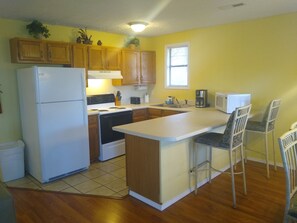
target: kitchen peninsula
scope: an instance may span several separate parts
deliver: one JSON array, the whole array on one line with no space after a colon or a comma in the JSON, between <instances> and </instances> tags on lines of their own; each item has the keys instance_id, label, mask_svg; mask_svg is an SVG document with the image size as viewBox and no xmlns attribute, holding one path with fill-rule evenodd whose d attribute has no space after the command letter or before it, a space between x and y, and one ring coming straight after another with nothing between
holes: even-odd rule
<instances>
[{"instance_id":1,"label":"kitchen peninsula","mask_svg":"<svg viewBox=\"0 0 297 223\"><path fill-rule=\"evenodd\" d=\"M113 130L125 133L126 145L126 155L127 183L130 195L150 205L159 210L163 210L191 192L194 185L194 181L190 172L193 165L192 156L193 138L198 135L210 131L216 131L226 124L229 115L211 108L193 108L189 112L130 124L113 127ZM223 162L225 160L221 153L213 153L215 161L217 156L222 162L220 163L221 167L228 164Z\"/></svg>"}]
</instances>

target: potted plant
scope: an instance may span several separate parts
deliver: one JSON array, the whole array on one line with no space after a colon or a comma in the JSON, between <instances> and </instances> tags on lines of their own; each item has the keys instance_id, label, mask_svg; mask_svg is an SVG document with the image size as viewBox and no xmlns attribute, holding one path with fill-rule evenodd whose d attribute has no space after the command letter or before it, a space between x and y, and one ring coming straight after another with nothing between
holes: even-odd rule
<instances>
[{"instance_id":1,"label":"potted plant","mask_svg":"<svg viewBox=\"0 0 297 223\"><path fill-rule=\"evenodd\" d=\"M29 34L33 36L34 38L39 39L43 37L46 38L48 38L50 35L48 28L41 23L41 22L37 20L33 20L31 23L26 26L27 31L28 29Z\"/></svg>"},{"instance_id":2,"label":"potted plant","mask_svg":"<svg viewBox=\"0 0 297 223\"><path fill-rule=\"evenodd\" d=\"M140 44L140 40L138 38L134 37L133 37L129 39L128 39L126 43L126 47L128 47L132 49L138 48Z\"/></svg>"},{"instance_id":3,"label":"potted plant","mask_svg":"<svg viewBox=\"0 0 297 223\"><path fill-rule=\"evenodd\" d=\"M81 35L77 38L76 42L77 40L77 43L89 44L91 45L93 41L91 39L92 35L91 34L89 38L87 34L87 30L86 28L84 29L79 29L78 33Z\"/></svg>"}]
</instances>

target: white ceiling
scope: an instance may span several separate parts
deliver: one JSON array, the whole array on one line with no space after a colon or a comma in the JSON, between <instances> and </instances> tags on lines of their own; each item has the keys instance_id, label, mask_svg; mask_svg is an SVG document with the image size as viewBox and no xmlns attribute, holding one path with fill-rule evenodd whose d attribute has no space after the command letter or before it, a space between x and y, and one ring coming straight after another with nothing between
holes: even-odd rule
<instances>
[{"instance_id":1,"label":"white ceiling","mask_svg":"<svg viewBox=\"0 0 297 223\"><path fill-rule=\"evenodd\" d=\"M72 26L72 27L92 29L105 32L133 35L127 23L135 21L144 21L149 23L149 27L138 36L155 36L187 30L204 27L241 21L283 14L297 11L297 0L0 0L0 17L3 18L23 20L29 23L35 18L46 24ZM231 5L239 4L243 2L243 6L235 7Z\"/></svg>"}]
</instances>

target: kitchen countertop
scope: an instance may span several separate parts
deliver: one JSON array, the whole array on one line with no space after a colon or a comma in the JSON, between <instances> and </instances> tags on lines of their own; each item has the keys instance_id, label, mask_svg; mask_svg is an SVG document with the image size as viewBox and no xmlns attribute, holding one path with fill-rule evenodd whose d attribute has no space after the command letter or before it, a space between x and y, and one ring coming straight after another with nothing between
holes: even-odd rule
<instances>
[{"instance_id":1,"label":"kitchen countertop","mask_svg":"<svg viewBox=\"0 0 297 223\"><path fill-rule=\"evenodd\" d=\"M218 127L224 126L229 118L229 114L224 113L213 108L199 108L192 107L188 108L183 108L185 109L177 108L171 110L176 110L183 111L187 110L188 112L175 115L171 116L162 117L124 125L113 127L113 130L121 132L132 135L159 141L170 141L172 142L182 140L211 130ZM148 107L154 107L153 105Z\"/></svg>"},{"instance_id":2,"label":"kitchen countertop","mask_svg":"<svg viewBox=\"0 0 297 223\"><path fill-rule=\"evenodd\" d=\"M141 104L124 104L119 107L124 107L131 108L133 110L148 108L164 109L168 110L185 111L187 112L195 110L195 106L194 105L190 107L182 108L175 108L165 107L153 106L161 103L143 103ZM98 113L98 111L92 111L88 110L88 115L97 115Z\"/></svg>"}]
</instances>

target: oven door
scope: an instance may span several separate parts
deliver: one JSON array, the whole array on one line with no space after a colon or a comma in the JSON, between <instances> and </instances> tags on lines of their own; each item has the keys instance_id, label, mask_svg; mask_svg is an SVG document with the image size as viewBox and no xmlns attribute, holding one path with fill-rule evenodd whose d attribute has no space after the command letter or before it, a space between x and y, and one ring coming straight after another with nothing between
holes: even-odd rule
<instances>
[{"instance_id":1,"label":"oven door","mask_svg":"<svg viewBox=\"0 0 297 223\"><path fill-rule=\"evenodd\" d=\"M120 125L132 123L132 111L122 111L124 112L119 112L107 114L99 115L100 121L100 140L102 145L119 140L124 139L124 134L116 131L112 131L112 127Z\"/></svg>"}]
</instances>

